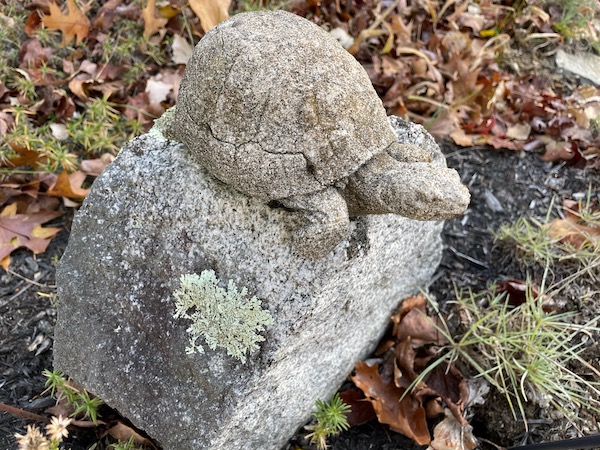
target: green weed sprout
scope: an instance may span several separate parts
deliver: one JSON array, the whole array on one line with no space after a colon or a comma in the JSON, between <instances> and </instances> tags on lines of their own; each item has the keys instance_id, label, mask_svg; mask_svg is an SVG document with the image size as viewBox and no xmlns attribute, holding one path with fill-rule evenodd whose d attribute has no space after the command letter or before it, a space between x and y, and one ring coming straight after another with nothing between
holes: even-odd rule
<instances>
[{"instance_id":1,"label":"green weed sprout","mask_svg":"<svg viewBox=\"0 0 600 450\"><path fill-rule=\"evenodd\" d=\"M337 392L332 398L330 402L320 400L316 400L315 404L317 409L313 414L316 424L311 427L312 432L306 436L312 443L316 443L318 449L323 450L328 448L327 443L327 438L339 434L342 430L347 430L349 426L346 415L350 412L351 407L342 401Z\"/></svg>"},{"instance_id":2,"label":"green weed sprout","mask_svg":"<svg viewBox=\"0 0 600 450\"><path fill-rule=\"evenodd\" d=\"M75 411L70 416L82 416L91 420L95 425L99 416L98 411L103 402L99 397L92 397L84 388L82 392L69 384L63 373L57 370L51 371L47 369L42 372L47 379L45 383L46 389L44 392L50 392L51 396L58 395L58 399L65 398L67 402Z\"/></svg>"},{"instance_id":3,"label":"green weed sprout","mask_svg":"<svg viewBox=\"0 0 600 450\"><path fill-rule=\"evenodd\" d=\"M135 450L141 448L135 445L135 440L133 436L131 436L127 441L123 442L120 439L118 443L112 444L108 447L108 449L113 450Z\"/></svg>"},{"instance_id":4,"label":"green weed sprout","mask_svg":"<svg viewBox=\"0 0 600 450\"><path fill-rule=\"evenodd\" d=\"M455 304L458 310L462 329L456 337L452 335L440 312L441 325L435 325L449 343L445 348L446 352L415 381L415 385L431 370L444 361L451 363L459 360L467 363L477 373L476 377L482 377L505 396L515 419L520 415L526 424L525 403L532 402L543 407L552 405L572 421L576 421L578 410L584 408L600 413L600 372L584 360L580 354L586 349L585 343L590 333L600 331L597 326L598 318L584 324L570 323L576 312L557 313L547 312L543 303L546 297L540 292L536 297L531 282L527 282L527 291L524 303L518 306L510 306L505 293L495 294L493 287L482 294L456 292ZM589 373L582 375L575 373L571 367L573 363L583 367ZM597 378L591 382L589 376Z\"/></svg>"}]
</instances>

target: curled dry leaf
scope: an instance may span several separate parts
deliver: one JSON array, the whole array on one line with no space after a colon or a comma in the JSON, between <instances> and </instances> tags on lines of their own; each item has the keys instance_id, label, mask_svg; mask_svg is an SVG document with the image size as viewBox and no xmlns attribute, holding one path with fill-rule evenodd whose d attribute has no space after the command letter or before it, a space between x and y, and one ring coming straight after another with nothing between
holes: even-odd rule
<instances>
[{"instance_id":1,"label":"curled dry leaf","mask_svg":"<svg viewBox=\"0 0 600 450\"><path fill-rule=\"evenodd\" d=\"M139 433L133 428L127 425L120 421L118 421L106 431L106 434L110 434L114 438L122 442L128 442L132 438L136 444L142 445L150 447L154 449L156 448L151 441L143 436Z\"/></svg>"},{"instance_id":2,"label":"curled dry leaf","mask_svg":"<svg viewBox=\"0 0 600 450\"><path fill-rule=\"evenodd\" d=\"M172 61L176 64L187 64L188 61L193 51L194 47L184 38L180 34L175 34L173 38L172 51Z\"/></svg>"},{"instance_id":3,"label":"curled dry leaf","mask_svg":"<svg viewBox=\"0 0 600 450\"><path fill-rule=\"evenodd\" d=\"M520 123L508 127L506 133L506 137L514 139L523 141L528 139L531 132L531 126L528 124L520 124Z\"/></svg>"},{"instance_id":4,"label":"curled dry leaf","mask_svg":"<svg viewBox=\"0 0 600 450\"><path fill-rule=\"evenodd\" d=\"M512 306L519 306L525 303L529 295L534 299L538 298L540 294L540 289L538 285L515 279L509 279L500 283L496 289L496 294L506 293L508 304ZM543 309L547 312L557 308L556 306L551 298L543 294L542 295Z\"/></svg>"},{"instance_id":5,"label":"curled dry leaf","mask_svg":"<svg viewBox=\"0 0 600 450\"><path fill-rule=\"evenodd\" d=\"M549 235L560 242L568 244L576 249L580 250L588 246L596 247L600 246L600 229L596 227L592 227L580 224L568 219L556 219L546 225Z\"/></svg>"},{"instance_id":6,"label":"curled dry leaf","mask_svg":"<svg viewBox=\"0 0 600 450\"><path fill-rule=\"evenodd\" d=\"M566 160L566 161L571 160L575 158L578 151L577 144L574 142L558 141L552 140L546 144L545 149L545 154L540 158L544 161L549 161L554 162Z\"/></svg>"},{"instance_id":7,"label":"curled dry leaf","mask_svg":"<svg viewBox=\"0 0 600 450\"><path fill-rule=\"evenodd\" d=\"M439 345L443 345L448 342L440 333L438 329L439 324L438 321L428 316L426 312L426 305L427 301L423 295L419 294L404 300L400 311L391 318L394 324L393 333L400 342L409 337L412 343L417 346L426 343L434 343Z\"/></svg>"},{"instance_id":8,"label":"curled dry leaf","mask_svg":"<svg viewBox=\"0 0 600 450\"><path fill-rule=\"evenodd\" d=\"M571 245L574 248L580 250L586 247L592 247L597 248L600 244L600 207L596 204L589 204L585 205L585 212L580 209L584 205L573 200L566 199L563 203L564 219L555 219L547 224L546 228L550 237L560 242ZM589 219L585 219L587 215Z\"/></svg>"},{"instance_id":9,"label":"curled dry leaf","mask_svg":"<svg viewBox=\"0 0 600 450\"><path fill-rule=\"evenodd\" d=\"M425 383L427 387L442 399L457 421L464 425L468 423L463 416L463 410L465 405L469 398L469 394L465 379L460 371L455 366L444 363L439 365L429 373L425 379Z\"/></svg>"},{"instance_id":10,"label":"curled dry leaf","mask_svg":"<svg viewBox=\"0 0 600 450\"><path fill-rule=\"evenodd\" d=\"M99 176L110 163L115 159L114 155L109 153L105 153L99 158L87 160L84 160L81 162L80 169L84 174L95 177Z\"/></svg>"},{"instance_id":11,"label":"curled dry leaf","mask_svg":"<svg viewBox=\"0 0 600 450\"><path fill-rule=\"evenodd\" d=\"M355 364L356 373L351 379L365 394L367 398L372 404L379 421L389 425L391 429L404 435L414 440L420 445L427 445L431 440L426 421L426 413L424 408L416 399L409 395L404 396L405 390L396 386L392 380L384 382L379 374L377 365L370 366L363 362L359 361Z\"/></svg>"},{"instance_id":12,"label":"curled dry leaf","mask_svg":"<svg viewBox=\"0 0 600 450\"><path fill-rule=\"evenodd\" d=\"M13 145L10 141L8 143L12 150L19 155L8 159L2 162L2 166L6 167L11 168L22 166L32 166L36 164L40 158L40 154L37 152L17 145Z\"/></svg>"},{"instance_id":13,"label":"curled dry leaf","mask_svg":"<svg viewBox=\"0 0 600 450\"><path fill-rule=\"evenodd\" d=\"M474 450L479 443L473 434L473 429L469 424L459 422L449 410L445 410L445 418L433 429L434 438L427 450Z\"/></svg>"}]
</instances>

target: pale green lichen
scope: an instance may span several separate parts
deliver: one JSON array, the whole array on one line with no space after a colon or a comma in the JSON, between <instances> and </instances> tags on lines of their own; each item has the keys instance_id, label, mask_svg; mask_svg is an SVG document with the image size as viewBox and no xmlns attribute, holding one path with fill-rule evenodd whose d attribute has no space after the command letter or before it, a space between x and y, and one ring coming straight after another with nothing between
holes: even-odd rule
<instances>
[{"instance_id":1,"label":"pale green lichen","mask_svg":"<svg viewBox=\"0 0 600 450\"><path fill-rule=\"evenodd\" d=\"M202 336L207 344L213 351L218 347L226 349L228 355L239 359L242 363L246 363L246 353L259 349L258 342L262 342L265 338L258 333L264 331L266 327L274 322L268 310L261 309L261 301L254 297L246 300L247 290L244 286L239 293L235 283L230 279L227 290L220 287L214 271L205 269L200 275L194 274L185 274L180 277L180 287L174 292L176 312L173 317L187 319L192 322L186 331L191 335L190 344L186 349L186 353L191 354L195 352L204 353L204 349L197 341Z\"/></svg>"},{"instance_id":2,"label":"pale green lichen","mask_svg":"<svg viewBox=\"0 0 600 450\"><path fill-rule=\"evenodd\" d=\"M169 128L171 122L174 118L175 106L164 112L162 116L154 120L154 124L152 128L148 131L148 135L159 141L163 142L168 140L164 134L164 130Z\"/></svg>"}]
</instances>

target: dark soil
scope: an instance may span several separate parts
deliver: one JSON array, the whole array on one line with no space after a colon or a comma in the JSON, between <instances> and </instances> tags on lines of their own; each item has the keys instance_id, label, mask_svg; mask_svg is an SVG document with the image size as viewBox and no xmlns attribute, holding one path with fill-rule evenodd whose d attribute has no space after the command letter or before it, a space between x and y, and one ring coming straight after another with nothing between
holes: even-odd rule
<instances>
[{"instance_id":1,"label":"dark soil","mask_svg":"<svg viewBox=\"0 0 600 450\"><path fill-rule=\"evenodd\" d=\"M444 229L445 246L443 260L430 289L431 294L442 304L452 298L455 287L482 290L491 283L510 278L525 278L524 268L494 247L492 232L524 215L543 219L552 205L560 205L563 199L586 194L589 188L598 189L600 180L598 174L560 164L556 165L540 161L537 155L494 152L475 148L458 150L446 147L449 165L458 169L472 194L472 205L463 217L447 222ZM52 399L38 395L44 390L43 370L52 368L52 334L56 315L49 298L41 295L54 293L54 267L66 245L68 234L64 231L52 244L45 254L34 257L24 251L14 254L10 272L0 276L0 402L40 414L54 403ZM529 433L524 433L523 422L514 420L499 395L491 399L472 417L476 436L485 438L504 446L519 445L526 442L540 442L569 437L577 434L561 421L552 421L549 411L531 410ZM386 426L373 422L352 429L330 440L331 448L339 450L396 449L418 449L411 440L389 430ZM28 420L0 412L0 450L15 449L14 433L23 433ZM93 434L76 433L64 447L72 450L87 449L94 441ZM303 437L304 433L301 429L286 448L312 448ZM589 417L588 432L598 431L597 418ZM596 313L591 309L586 315Z\"/></svg>"}]
</instances>

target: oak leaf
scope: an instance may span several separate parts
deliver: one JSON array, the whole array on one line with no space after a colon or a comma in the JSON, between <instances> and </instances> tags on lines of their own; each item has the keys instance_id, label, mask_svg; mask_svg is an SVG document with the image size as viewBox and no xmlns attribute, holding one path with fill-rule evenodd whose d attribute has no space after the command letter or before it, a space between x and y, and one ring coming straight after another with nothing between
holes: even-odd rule
<instances>
[{"instance_id":1,"label":"oak leaf","mask_svg":"<svg viewBox=\"0 0 600 450\"><path fill-rule=\"evenodd\" d=\"M62 46L67 45L75 36L76 40L76 45L79 45L83 39L87 37L90 27L90 21L77 5L74 0L67 0L67 14L63 13L58 5L52 2L48 4L50 10L50 14L43 17L43 23L45 27L51 30L60 30L62 33Z\"/></svg>"},{"instance_id":2,"label":"oak leaf","mask_svg":"<svg viewBox=\"0 0 600 450\"><path fill-rule=\"evenodd\" d=\"M231 4L231 0L190 0L190 6L198 18L204 31L207 32L221 22L229 18L228 10Z\"/></svg>"},{"instance_id":3,"label":"oak leaf","mask_svg":"<svg viewBox=\"0 0 600 450\"><path fill-rule=\"evenodd\" d=\"M406 389L398 388L392 380L384 382L379 374L377 365L371 366L363 362L359 361L355 363L356 373L352 378L355 385L361 389L372 404L380 423L388 424L392 430L396 431L414 440L420 445L428 445L431 439L427 426L425 410L418 400L409 395L404 395Z\"/></svg>"},{"instance_id":4,"label":"oak leaf","mask_svg":"<svg viewBox=\"0 0 600 450\"><path fill-rule=\"evenodd\" d=\"M165 27L168 21L167 19L160 17L156 17L156 11L155 0L148 0L146 7L142 11L142 16L144 20L144 36L148 38L158 32Z\"/></svg>"},{"instance_id":5,"label":"oak leaf","mask_svg":"<svg viewBox=\"0 0 600 450\"><path fill-rule=\"evenodd\" d=\"M71 174L64 170L56 179L54 183L50 187L47 192L48 195L53 196L60 196L78 200L84 199L90 189L82 189L81 186L85 180L86 174L81 171L77 171Z\"/></svg>"},{"instance_id":6,"label":"oak leaf","mask_svg":"<svg viewBox=\"0 0 600 450\"><path fill-rule=\"evenodd\" d=\"M58 233L61 229L52 227L43 228L41 225L61 215L61 212L55 211L45 211L34 213L29 213L17 214L17 203L12 203L4 208L0 213L0 266L7 269L10 263L10 254L16 249L22 247L28 248L36 254L44 252L49 244L52 237Z\"/></svg>"}]
</instances>

